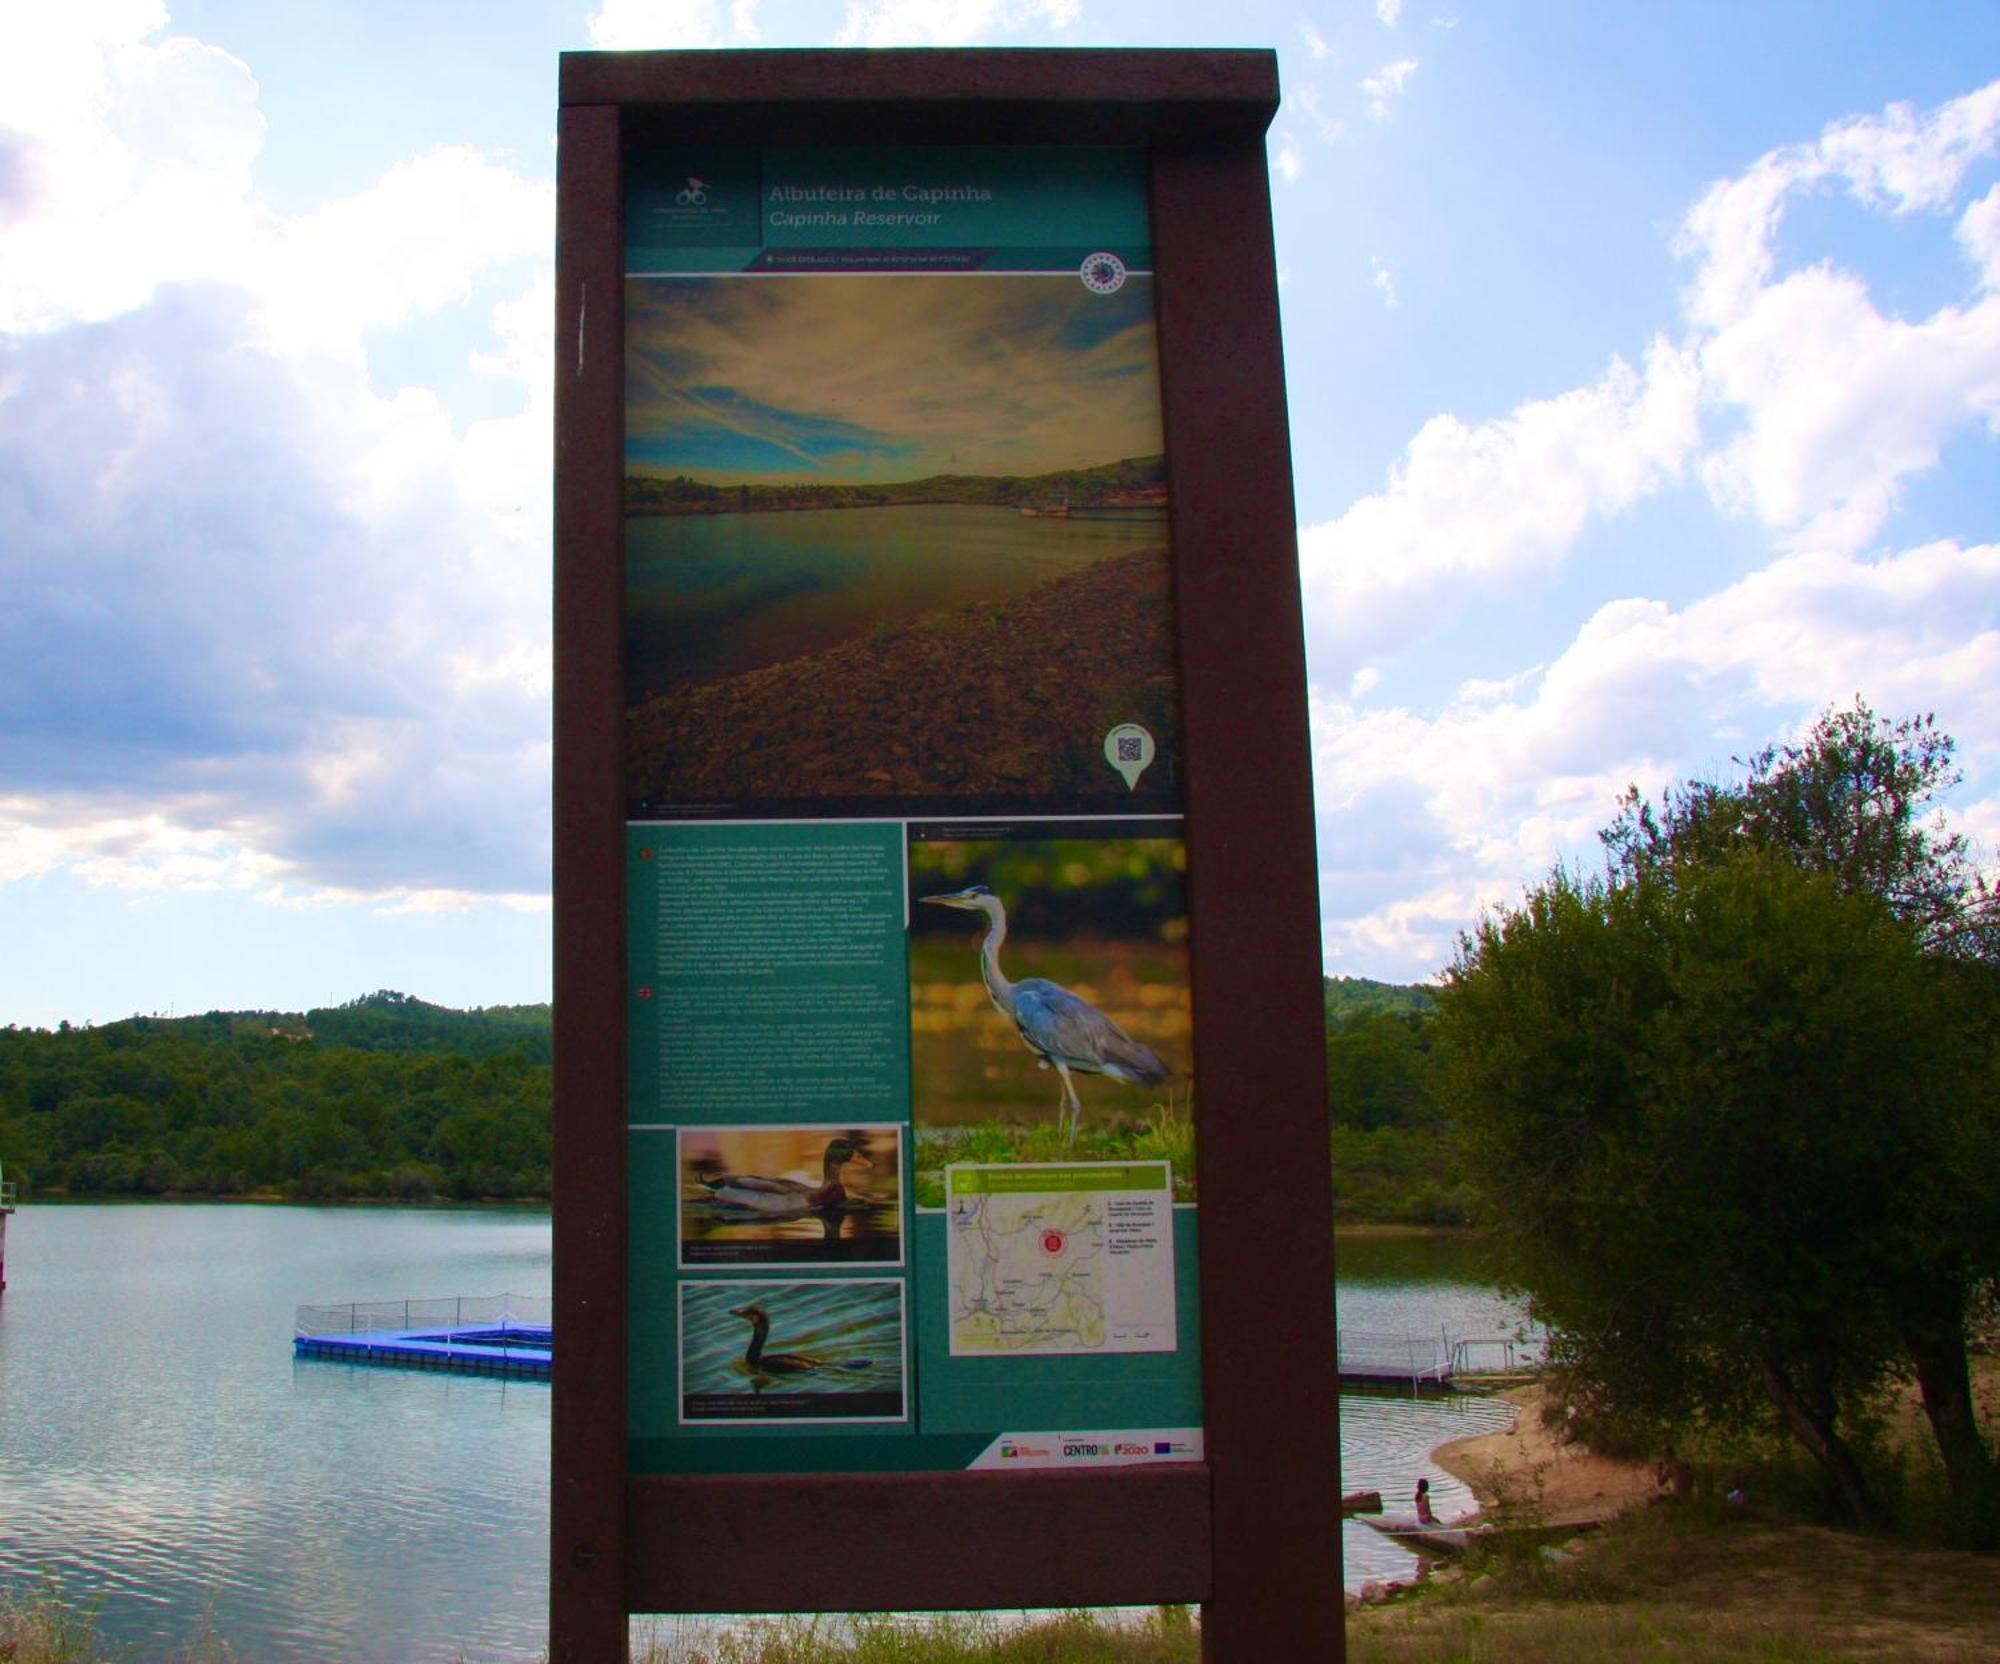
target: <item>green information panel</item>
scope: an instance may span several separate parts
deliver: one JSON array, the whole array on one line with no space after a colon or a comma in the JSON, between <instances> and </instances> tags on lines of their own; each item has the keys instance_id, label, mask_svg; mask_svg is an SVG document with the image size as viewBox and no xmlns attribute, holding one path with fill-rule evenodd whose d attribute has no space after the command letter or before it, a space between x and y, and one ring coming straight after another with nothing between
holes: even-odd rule
<instances>
[{"instance_id":1,"label":"green information panel","mask_svg":"<svg viewBox=\"0 0 2000 1664\"><path fill-rule=\"evenodd\" d=\"M1113 1466L1201 1457L1194 1092L1177 680L1143 154L1078 146L664 150L634 158L627 175L626 589L630 1468L635 1473Z\"/></svg>"}]
</instances>

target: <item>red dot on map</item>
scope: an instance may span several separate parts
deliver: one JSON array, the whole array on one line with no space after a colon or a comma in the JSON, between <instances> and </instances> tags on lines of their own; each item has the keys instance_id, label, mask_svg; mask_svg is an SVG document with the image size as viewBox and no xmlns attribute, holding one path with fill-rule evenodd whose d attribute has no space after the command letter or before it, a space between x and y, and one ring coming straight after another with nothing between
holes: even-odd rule
<instances>
[{"instance_id":1,"label":"red dot on map","mask_svg":"<svg viewBox=\"0 0 2000 1664\"><path fill-rule=\"evenodd\" d=\"M1056 1230L1051 1230L1044 1233L1041 1239L1041 1246L1046 1253L1053 1254L1061 1253L1065 1245L1065 1238L1063 1232Z\"/></svg>"}]
</instances>

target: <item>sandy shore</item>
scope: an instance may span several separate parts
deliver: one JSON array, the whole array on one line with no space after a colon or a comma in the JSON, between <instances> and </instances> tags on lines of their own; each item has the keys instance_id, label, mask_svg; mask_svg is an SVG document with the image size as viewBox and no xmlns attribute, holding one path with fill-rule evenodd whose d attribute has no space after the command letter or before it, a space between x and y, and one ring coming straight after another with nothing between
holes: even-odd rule
<instances>
[{"instance_id":1,"label":"sandy shore","mask_svg":"<svg viewBox=\"0 0 2000 1664\"><path fill-rule=\"evenodd\" d=\"M1560 1445L1540 1420L1544 1389L1531 1383L1498 1395L1517 1412L1513 1429L1445 1443L1433 1452L1433 1462L1471 1486L1485 1511L1502 1502L1528 1502L1550 1523L1602 1522L1657 1494L1657 1485L1649 1465L1614 1461L1573 1445Z\"/></svg>"}]
</instances>

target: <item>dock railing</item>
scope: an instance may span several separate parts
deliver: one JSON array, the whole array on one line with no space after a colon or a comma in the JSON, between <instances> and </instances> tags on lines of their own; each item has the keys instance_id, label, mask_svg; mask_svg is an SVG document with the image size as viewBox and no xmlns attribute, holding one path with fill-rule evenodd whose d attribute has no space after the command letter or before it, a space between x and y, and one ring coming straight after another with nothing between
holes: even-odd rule
<instances>
[{"instance_id":1,"label":"dock railing","mask_svg":"<svg viewBox=\"0 0 2000 1664\"><path fill-rule=\"evenodd\" d=\"M1448 1386L1452 1372L1451 1347L1443 1336L1420 1337L1403 1334L1357 1332L1341 1329L1338 1338L1338 1374L1345 1380L1409 1383L1413 1391L1426 1384L1436 1387Z\"/></svg>"},{"instance_id":2,"label":"dock railing","mask_svg":"<svg viewBox=\"0 0 2000 1664\"><path fill-rule=\"evenodd\" d=\"M1517 1373L1528 1363L1539 1362L1540 1354L1538 1346L1519 1337L1499 1336L1490 1337L1462 1338L1451 1343L1451 1360L1454 1373Z\"/></svg>"},{"instance_id":3,"label":"dock railing","mask_svg":"<svg viewBox=\"0 0 2000 1664\"><path fill-rule=\"evenodd\" d=\"M1363 1385L1371 1383L1406 1385L1414 1392L1425 1388L1450 1389L1458 1377L1468 1375L1517 1374L1542 1362L1541 1340L1535 1334L1455 1338L1443 1332L1433 1336L1349 1331L1344 1328L1339 1331L1337 1372L1342 1381Z\"/></svg>"},{"instance_id":4,"label":"dock railing","mask_svg":"<svg viewBox=\"0 0 2000 1664\"><path fill-rule=\"evenodd\" d=\"M295 1310L295 1335L429 1332L448 1336L460 1329L489 1329L517 1324L545 1328L552 1324L553 1298L506 1293L492 1296L419 1298L324 1305L299 1305Z\"/></svg>"},{"instance_id":5,"label":"dock railing","mask_svg":"<svg viewBox=\"0 0 2000 1664\"><path fill-rule=\"evenodd\" d=\"M0 1179L0 1209L14 1209L17 1204L17 1186L15 1181Z\"/></svg>"}]
</instances>

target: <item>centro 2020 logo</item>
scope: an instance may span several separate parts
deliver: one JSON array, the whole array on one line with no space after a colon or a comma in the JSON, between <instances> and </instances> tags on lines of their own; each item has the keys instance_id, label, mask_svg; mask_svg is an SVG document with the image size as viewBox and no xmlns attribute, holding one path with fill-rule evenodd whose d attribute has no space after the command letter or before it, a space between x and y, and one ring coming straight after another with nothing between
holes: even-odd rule
<instances>
[{"instance_id":1,"label":"centro 2020 logo","mask_svg":"<svg viewBox=\"0 0 2000 1664\"><path fill-rule=\"evenodd\" d=\"M1096 294L1107 295L1114 293L1123 286L1127 276L1127 269L1121 258L1111 252L1098 252L1086 257L1080 269L1081 279L1086 287Z\"/></svg>"}]
</instances>

